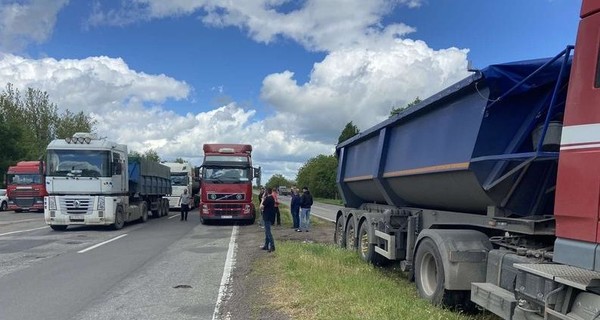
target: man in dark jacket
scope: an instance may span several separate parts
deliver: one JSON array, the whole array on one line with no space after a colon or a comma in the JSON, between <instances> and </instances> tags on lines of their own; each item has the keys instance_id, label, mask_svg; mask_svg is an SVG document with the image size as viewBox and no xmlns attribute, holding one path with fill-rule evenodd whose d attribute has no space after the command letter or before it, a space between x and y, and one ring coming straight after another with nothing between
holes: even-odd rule
<instances>
[{"instance_id":1,"label":"man in dark jacket","mask_svg":"<svg viewBox=\"0 0 600 320\"><path fill-rule=\"evenodd\" d=\"M293 228L297 231L299 231L300 225L299 221L300 221L299 217L301 198L298 192L298 189L294 188L292 188L291 193L291 198L290 209L292 217L293 223Z\"/></svg>"},{"instance_id":2,"label":"man in dark jacket","mask_svg":"<svg viewBox=\"0 0 600 320\"><path fill-rule=\"evenodd\" d=\"M309 191L307 187L303 187L303 193L301 197L300 206L300 229L297 229L298 233L302 231L308 232L310 228L310 215L311 207L313 203L313 198Z\"/></svg>"},{"instance_id":3,"label":"man in dark jacket","mask_svg":"<svg viewBox=\"0 0 600 320\"><path fill-rule=\"evenodd\" d=\"M266 250L269 252L275 251L275 246L273 237L271 231L271 226L274 222L275 218L275 201L272 195L272 188L267 188L266 195L262 201L260 207L263 213L263 218L265 234L265 244L261 248L262 250Z\"/></svg>"}]
</instances>

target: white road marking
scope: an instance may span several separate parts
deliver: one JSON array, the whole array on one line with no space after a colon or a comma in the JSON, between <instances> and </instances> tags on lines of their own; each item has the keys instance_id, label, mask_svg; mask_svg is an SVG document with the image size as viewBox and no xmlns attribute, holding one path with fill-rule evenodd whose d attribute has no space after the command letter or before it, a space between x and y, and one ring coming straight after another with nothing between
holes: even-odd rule
<instances>
[{"instance_id":1,"label":"white road marking","mask_svg":"<svg viewBox=\"0 0 600 320\"><path fill-rule=\"evenodd\" d=\"M127 236L127 234L123 234L121 235L103 242L97 244L82 250L78 251L78 253L84 253L88 251L92 250L103 245Z\"/></svg>"},{"instance_id":2,"label":"white road marking","mask_svg":"<svg viewBox=\"0 0 600 320\"><path fill-rule=\"evenodd\" d=\"M232 232L224 268L223 276L222 277L218 295L212 319L216 320L220 319L220 310L223 303L229 296L231 294L229 291L231 283L231 275L233 268L235 264L235 259L237 248L237 242L238 226L234 226Z\"/></svg>"},{"instance_id":3,"label":"white road marking","mask_svg":"<svg viewBox=\"0 0 600 320\"><path fill-rule=\"evenodd\" d=\"M49 227L47 226L43 226L45 227L42 227L31 229L15 231L1 234L0 235L1 236L9 235L14 234L26 232L38 230L44 229Z\"/></svg>"},{"instance_id":4,"label":"white road marking","mask_svg":"<svg viewBox=\"0 0 600 320\"><path fill-rule=\"evenodd\" d=\"M181 215L179 214L175 214L167 218L169 219L176 218L174 217L178 217Z\"/></svg>"}]
</instances>

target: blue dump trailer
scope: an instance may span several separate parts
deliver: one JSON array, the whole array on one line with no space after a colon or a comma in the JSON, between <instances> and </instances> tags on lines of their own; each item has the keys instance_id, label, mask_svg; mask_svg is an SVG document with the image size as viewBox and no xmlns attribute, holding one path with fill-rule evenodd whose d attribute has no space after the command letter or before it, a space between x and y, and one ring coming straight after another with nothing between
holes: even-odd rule
<instances>
[{"instance_id":1,"label":"blue dump trailer","mask_svg":"<svg viewBox=\"0 0 600 320\"><path fill-rule=\"evenodd\" d=\"M162 197L172 193L170 173L170 168L159 163L142 158L128 158L128 174L130 203L138 203L141 201L145 202L154 217L160 217L168 214L169 207L168 200Z\"/></svg>"},{"instance_id":2,"label":"blue dump trailer","mask_svg":"<svg viewBox=\"0 0 600 320\"><path fill-rule=\"evenodd\" d=\"M346 208L337 212L334 240L340 246L357 251L364 260L377 264L400 260L400 266L416 283L420 296L434 303L471 310L476 304L497 314L505 319L542 319L537 316L547 303L546 297L558 285L539 275L552 272L536 270L552 262L555 231L553 214L561 131L571 64L570 46L554 58L493 65L477 72L433 96L338 145L336 150L339 161L337 184ZM600 304L598 297L593 296L593 304Z\"/></svg>"}]
</instances>

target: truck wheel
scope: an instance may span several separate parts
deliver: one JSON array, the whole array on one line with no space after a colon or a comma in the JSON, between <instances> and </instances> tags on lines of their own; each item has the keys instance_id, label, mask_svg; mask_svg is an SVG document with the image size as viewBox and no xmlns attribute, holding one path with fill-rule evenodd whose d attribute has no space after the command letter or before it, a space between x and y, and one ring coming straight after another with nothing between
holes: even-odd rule
<instances>
[{"instance_id":1,"label":"truck wheel","mask_svg":"<svg viewBox=\"0 0 600 320\"><path fill-rule=\"evenodd\" d=\"M346 230L346 248L350 250L356 250L357 248L356 233L355 222L354 218L351 218L348 222Z\"/></svg>"},{"instance_id":2,"label":"truck wheel","mask_svg":"<svg viewBox=\"0 0 600 320\"><path fill-rule=\"evenodd\" d=\"M66 225L50 225L51 229L55 231L64 231L66 230L68 226Z\"/></svg>"},{"instance_id":3,"label":"truck wheel","mask_svg":"<svg viewBox=\"0 0 600 320\"><path fill-rule=\"evenodd\" d=\"M343 223L343 216L339 216L336 221L336 227L334 235L334 243L343 249L346 245L346 236Z\"/></svg>"},{"instance_id":4,"label":"truck wheel","mask_svg":"<svg viewBox=\"0 0 600 320\"><path fill-rule=\"evenodd\" d=\"M146 201L142 202L140 206L141 216L139 219L139 222L144 223L148 220L148 207Z\"/></svg>"},{"instance_id":5,"label":"truck wheel","mask_svg":"<svg viewBox=\"0 0 600 320\"><path fill-rule=\"evenodd\" d=\"M375 265L381 265L387 260L375 251L376 245L368 242L372 235L370 233L374 232L373 228L370 228L367 221L363 221L360 225L358 235L358 244L359 254L364 261L371 263Z\"/></svg>"},{"instance_id":6,"label":"truck wheel","mask_svg":"<svg viewBox=\"0 0 600 320\"><path fill-rule=\"evenodd\" d=\"M6 211L7 209L7 202L3 201L0 207L0 211Z\"/></svg>"},{"instance_id":7,"label":"truck wheel","mask_svg":"<svg viewBox=\"0 0 600 320\"><path fill-rule=\"evenodd\" d=\"M417 249L415 260L415 281L420 296L435 305L442 305L454 307L459 299L454 296L455 292L445 289L444 286L445 279L444 268L441 256L437 247L433 240L427 238L422 240Z\"/></svg>"},{"instance_id":8,"label":"truck wheel","mask_svg":"<svg viewBox=\"0 0 600 320\"><path fill-rule=\"evenodd\" d=\"M168 200L164 199L163 202L163 216L168 216L169 212L169 204Z\"/></svg>"},{"instance_id":9,"label":"truck wheel","mask_svg":"<svg viewBox=\"0 0 600 320\"><path fill-rule=\"evenodd\" d=\"M112 226L113 229L116 230L122 229L125 223L124 218L123 208L120 206L118 206L116 210L115 217L115 222Z\"/></svg>"}]
</instances>

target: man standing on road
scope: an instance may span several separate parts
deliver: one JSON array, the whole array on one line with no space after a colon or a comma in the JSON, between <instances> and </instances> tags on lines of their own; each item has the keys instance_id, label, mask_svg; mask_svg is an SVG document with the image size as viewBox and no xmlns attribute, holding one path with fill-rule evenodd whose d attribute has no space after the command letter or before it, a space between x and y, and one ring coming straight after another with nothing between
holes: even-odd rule
<instances>
[{"instance_id":1,"label":"man standing on road","mask_svg":"<svg viewBox=\"0 0 600 320\"><path fill-rule=\"evenodd\" d=\"M273 191L272 188L267 188L266 196L262 201L260 207L263 213L263 220L265 232L265 241L264 246L261 247L262 250L266 250L269 252L275 251L275 246L273 237L271 231L271 226L275 219L275 201L272 194Z\"/></svg>"},{"instance_id":2,"label":"man standing on road","mask_svg":"<svg viewBox=\"0 0 600 320\"><path fill-rule=\"evenodd\" d=\"M189 206L191 199L189 195L188 194L188 190L184 188L184 193L182 194L180 198L181 208L181 217L180 221L187 221L187 218L189 210Z\"/></svg>"},{"instance_id":3,"label":"man standing on road","mask_svg":"<svg viewBox=\"0 0 600 320\"><path fill-rule=\"evenodd\" d=\"M313 198L309 191L307 187L303 187L303 193L301 197L300 206L300 229L297 229L298 233L302 231L308 232L310 228L310 213L311 207L313 203Z\"/></svg>"},{"instance_id":4,"label":"man standing on road","mask_svg":"<svg viewBox=\"0 0 600 320\"><path fill-rule=\"evenodd\" d=\"M294 186L291 190L291 197L290 210L292 217L293 224L293 228L297 231L299 231L300 225L299 217L300 207L301 198L297 190Z\"/></svg>"}]
</instances>

